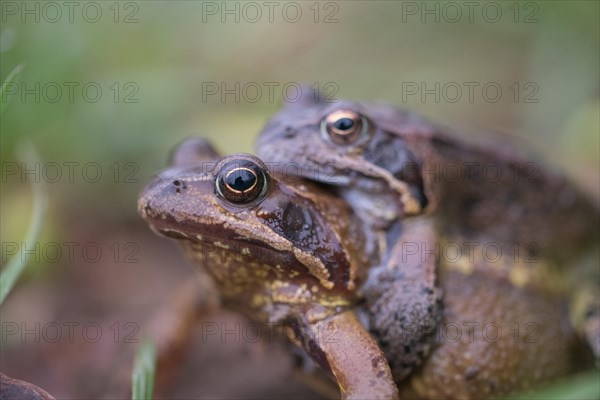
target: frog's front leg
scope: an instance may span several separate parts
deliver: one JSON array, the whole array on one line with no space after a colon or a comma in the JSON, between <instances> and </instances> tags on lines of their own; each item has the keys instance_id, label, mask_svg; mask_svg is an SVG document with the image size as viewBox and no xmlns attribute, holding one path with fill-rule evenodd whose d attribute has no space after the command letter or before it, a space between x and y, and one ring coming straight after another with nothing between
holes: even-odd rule
<instances>
[{"instance_id":1,"label":"frog's front leg","mask_svg":"<svg viewBox=\"0 0 600 400\"><path fill-rule=\"evenodd\" d=\"M387 232L387 240L389 248L382 264L371 271L369 278L362 291L367 301L361 311L365 313L371 333L375 336L389 361L396 383L408 376L416 366L420 365L428 354L433 341L436 327L441 317L441 290L437 288L436 269L436 237L432 219L425 216L407 219L398 223Z\"/></svg>"},{"instance_id":2,"label":"frog's front leg","mask_svg":"<svg viewBox=\"0 0 600 400\"><path fill-rule=\"evenodd\" d=\"M183 283L173 296L158 311L148 327L151 339L156 346L157 356L156 380L155 391L158 395L164 395L174 372L178 369L179 364L192 340L193 326L200 320L221 307L219 295L210 277L202 271L198 271L199 279L193 279Z\"/></svg>"},{"instance_id":3,"label":"frog's front leg","mask_svg":"<svg viewBox=\"0 0 600 400\"><path fill-rule=\"evenodd\" d=\"M333 375L339 387L343 399L398 399L398 389L394 382L390 368L384 354L373 338L359 321L355 313L351 309L331 316L317 322L309 322L304 318L299 319L296 332L302 339L302 345L314 360Z\"/></svg>"}]
</instances>

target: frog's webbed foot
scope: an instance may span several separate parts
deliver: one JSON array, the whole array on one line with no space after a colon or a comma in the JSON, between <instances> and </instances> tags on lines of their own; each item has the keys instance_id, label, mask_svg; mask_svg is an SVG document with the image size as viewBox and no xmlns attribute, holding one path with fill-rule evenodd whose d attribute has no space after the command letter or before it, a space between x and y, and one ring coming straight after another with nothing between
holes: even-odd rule
<instances>
[{"instance_id":1,"label":"frog's webbed foot","mask_svg":"<svg viewBox=\"0 0 600 400\"><path fill-rule=\"evenodd\" d=\"M600 367L600 282L593 282L584 286L576 292L572 306L571 315L574 325L579 333L587 342L591 348L595 356L597 366Z\"/></svg>"},{"instance_id":2,"label":"frog's webbed foot","mask_svg":"<svg viewBox=\"0 0 600 400\"><path fill-rule=\"evenodd\" d=\"M441 291L436 285L436 272L435 237L432 221L424 216L405 220L393 228L388 235L390 246L389 256L382 265L376 268L363 289L366 302L362 310L368 317L369 329L377 339L388 359L397 383L408 376L414 368L421 364L432 346L436 327L441 318Z\"/></svg>"},{"instance_id":3,"label":"frog's webbed foot","mask_svg":"<svg viewBox=\"0 0 600 400\"><path fill-rule=\"evenodd\" d=\"M384 355L376 342L359 321L353 311L348 310L313 323L307 321L301 317L295 326L296 333L301 340L301 345L322 368L332 374L339 387L342 399L398 399L398 390L393 380L390 368Z\"/></svg>"}]
</instances>

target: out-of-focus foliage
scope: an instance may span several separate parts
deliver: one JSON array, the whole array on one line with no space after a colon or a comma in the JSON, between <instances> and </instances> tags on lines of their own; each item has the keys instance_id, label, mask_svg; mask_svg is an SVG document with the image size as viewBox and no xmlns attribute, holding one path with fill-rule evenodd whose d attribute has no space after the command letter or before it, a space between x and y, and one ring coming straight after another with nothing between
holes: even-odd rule
<instances>
[{"instance_id":1,"label":"out-of-focus foliage","mask_svg":"<svg viewBox=\"0 0 600 400\"><path fill-rule=\"evenodd\" d=\"M47 194L45 190L45 185L43 182L33 183L33 209L31 213L31 218L25 239L23 243L26 248L33 248L40 232L47 206ZM0 306L24 270L27 264L27 259L19 253L13 255L9 262L7 263L0 276ZM20 150L21 156L19 157L21 161L30 165L40 161L36 151L30 143L22 145Z\"/></svg>"},{"instance_id":2,"label":"out-of-focus foliage","mask_svg":"<svg viewBox=\"0 0 600 400\"><path fill-rule=\"evenodd\" d=\"M83 6L76 9L71 23L65 9L59 22L35 21L35 16L5 15L0 34L0 78L4 78L17 64L26 63L19 92L11 96L11 112L2 118L2 160L13 160L14 145L20 137L30 138L41 150L41 157L50 162L98 162L107 176L111 163L127 163L136 163L139 184L116 184L106 177L76 194L63 189L59 201L67 203L72 213L87 213L89 202L95 202L97 212L108 218L133 217L131 204L143 181L165 162L165 154L180 138L198 133L210 138L225 152L250 151L256 134L268 117L278 108L282 90L275 90L276 102L268 101L265 95L255 103L228 97L222 103L219 95L203 97L203 82L224 82L228 87L249 82L300 82L337 85L339 97L382 100L417 110L441 122L475 134L478 129L499 130L526 137L548 157L592 188L598 177L599 148L596 113L598 106L598 2L540 2L535 9L521 7L517 18L507 6L502 8L504 15L496 24L485 21L479 6L471 23L465 14L456 24L448 21L449 14L436 23L434 16L408 15L401 2L339 1L334 23L314 23L307 7L303 8L305 15L298 23L288 23L277 12L271 24L265 16L255 24L229 15L223 24L219 15L205 15L202 2L156 2L121 3L118 14L106 4L99 22L90 24L83 17ZM406 84L423 83L429 88L438 83L478 82L473 103L468 100L466 87L459 101L435 100L434 96L406 95ZM498 102L485 101L480 88L488 82L498 83L504 92ZM2 233L17 233L25 215L11 212L2 227ZM90 84L99 85L103 93L97 102L86 101L83 87ZM12 197L10 189L2 205L12 208L21 199ZM42 88L40 97L25 93L37 84ZM62 94L55 103L54 84L62 88ZM70 83L75 84L73 101L68 97ZM333 11L321 9L320 21ZM94 88L88 85L89 97L94 97ZM523 22L534 10L531 23ZM134 22L124 23L127 16Z\"/></svg>"},{"instance_id":3,"label":"out-of-focus foliage","mask_svg":"<svg viewBox=\"0 0 600 400\"><path fill-rule=\"evenodd\" d=\"M143 185L166 163L168 151L184 137L198 133L212 140L223 153L250 151L257 132L281 104L281 87L288 83L302 83L336 90L336 97L363 100L380 100L414 110L475 138L480 130L504 131L527 139L537 152L599 198L600 129L599 125L600 5L597 1L478 2L471 20L463 2L451 2L461 7L461 16L455 23L453 9L443 9L445 2L364 1L320 2L317 21L312 2L300 2L303 15L299 22L289 23L282 16L283 3L276 9L271 23L265 8L261 19L252 23L253 13L236 21L235 15L208 15L205 8L209 3L223 8L224 2L168 1L97 2L103 14L97 23L92 9L83 15L87 2L77 2L71 17L62 2L56 2L62 13L60 17L42 2L2 1L0 20L0 80L4 81L17 65L27 65L8 93L2 93L3 114L0 125L2 175L0 236L3 242L19 242L25 237L33 206L29 180L47 182L49 202L40 241L62 243L106 234L127 236L132 229L145 229L136 212L136 198ZM44 257L24 273L51 285L74 279L97 283L103 276L100 269L52 264ZM45 164L27 176L8 168L21 165L14 149L22 139L32 141ZM203 88L214 83L228 88L253 82L263 88L263 96L256 101L207 94ZM126 300L134 301L155 294L150 290L130 296L87 299L91 305L123 307ZM495 23L481 13L488 4L499 5L503 14ZM499 101L492 101L481 92L486 83L503 89ZM424 93L438 84L450 90L440 99ZM269 100L264 83L278 82L274 101ZM440 18L423 12L426 6L440 8ZM39 15L23 13L24 8L40 7ZM44 166L57 166L62 176L54 182L56 168L44 171ZM472 102L467 91L470 84L476 84ZM406 5L417 5L419 12L411 14ZM409 94L415 84L420 90L419 94ZM462 88L459 99L451 88ZM119 273L126 276L132 269L123 268ZM54 394L74 397L72 391ZM96 180L97 166L102 175Z\"/></svg>"},{"instance_id":4,"label":"out-of-focus foliage","mask_svg":"<svg viewBox=\"0 0 600 400\"><path fill-rule=\"evenodd\" d=\"M145 341L138 351L132 373L132 400L151 400L153 397L153 390L155 378L156 360L156 354L154 344Z\"/></svg>"},{"instance_id":5,"label":"out-of-focus foliage","mask_svg":"<svg viewBox=\"0 0 600 400\"><path fill-rule=\"evenodd\" d=\"M532 400L569 400L573 399L582 400L594 400L600 398L600 373L596 370L590 372L569 378L569 379L554 383L543 388L532 391L515 396L507 397L505 400L527 399Z\"/></svg>"},{"instance_id":6,"label":"out-of-focus foliage","mask_svg":"<svg viewBox=\"0 0 600 400\"><path fill-rule=\"evenodd\" d=\"M6 95L6 90L9 85L13 85L17 84L19 76L23 68L23 65L19 64L10 72L6 78L2 83L0 87L0 98L7 100L0 102L0 117L3 113L10 102L10 98Z\"/></svg>"}]
</instances>

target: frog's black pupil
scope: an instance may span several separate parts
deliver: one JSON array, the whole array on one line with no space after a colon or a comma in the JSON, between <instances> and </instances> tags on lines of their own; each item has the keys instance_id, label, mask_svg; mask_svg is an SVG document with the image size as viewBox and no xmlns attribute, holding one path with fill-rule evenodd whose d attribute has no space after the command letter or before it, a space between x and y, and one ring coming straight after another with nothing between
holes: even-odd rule
<instances>
[{"instance_id":1,"label":"frog's black pupil","mask_svg":"<svg viewBox=\"0 0 600 400\"><path fill-rule=\"evenodd\" d=\"M256 182L257 178L255 174L250 171L246 169L238 169L231 172L225 179L225 183L232 189L242 192L252 187Z\"/></svg>"},{"instance_id":2,"label":"frog's black pupil","mask_svg":"<svg viewBox=\"0 0 600 400\"><path fill-rule=\"evenodd\" d=\"M353 120L349 118L341 118L336 121L335 120L334 126L336 129L344 131L352 128L354 124Z\"/></svg>"},{"instance_id":3,"label":"frog's black pupil","mask_svg":"<svg viewBox=\"0 0 600 400\"><path fill-rule=\"evenodd\" d=\"M215 193L223 200L231 204L238 205L249 205L263 195L267 193L268 185L268 174L265 167L250 160L234 158L226 162L220 167L213 181ZM182 187L185 189L185 182Z\"/></svg>"}]
</instances>

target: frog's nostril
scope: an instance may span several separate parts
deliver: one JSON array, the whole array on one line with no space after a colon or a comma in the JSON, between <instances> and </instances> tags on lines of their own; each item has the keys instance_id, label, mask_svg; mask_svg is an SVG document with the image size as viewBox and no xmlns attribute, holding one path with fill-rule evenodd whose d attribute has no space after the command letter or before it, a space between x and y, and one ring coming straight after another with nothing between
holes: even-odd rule
<instances>
[{"instance_id":1,"label":"frog's nostril","mask_svg":"<svg viewBox=\"0 0 600 400\"><path fill-rule=\"evenodd\" d=\"M293 127L289 126L287 126L284 131L284 137L287 138L291 138L295 136L296 135L296 131Z\"/></svg>"},{"instance_id":2,"label":"frog's nostril","mask_svg":"<svg viewBox=\"0 0 600 400\"><path fill-rule=\"evenodd\" d=\"M172 182L174 183L173 184L176 188L176 192L179 193L180 193L182 189L186 189L187 187L187 186L184 181L176 180Z\"/></svg>"}]
</instances>

